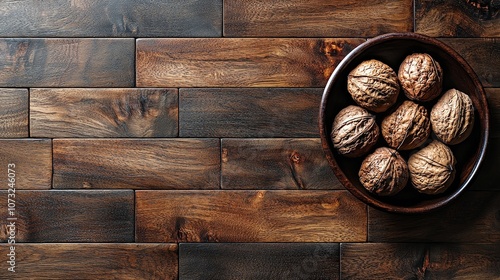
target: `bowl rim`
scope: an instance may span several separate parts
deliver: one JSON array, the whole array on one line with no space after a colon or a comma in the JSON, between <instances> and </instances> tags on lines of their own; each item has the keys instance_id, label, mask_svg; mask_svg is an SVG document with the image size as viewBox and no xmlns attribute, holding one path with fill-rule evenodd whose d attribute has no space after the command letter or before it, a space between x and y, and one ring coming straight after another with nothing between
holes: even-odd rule
<instances>
[{"instance_id":1,"label":"bowl rim","mask_svg":"<svg viewBox=\"0 0 500 280\"><path fill-rule=\"evenodd\" d=\"M371 38L359 45L346 55L336 67L330 76L324 89L321 100L318 121L322 147L330 166L342 185L351 193L360 200L368 205L387 212L410 214L423 213L436 210L446 205L460 195L469 184L474 177L483 161L488 143L489 135L489 110L485 92L483 86L475 72L462 56L458 54L455 50L437 39L421 34L410 32L403 33L390 33L384 34ZM325 121L326 117L326 106L330 96L332 85L339 79L339 75L348 64L354 59L360 55L367 49L382 43L393 39L414 40L419 42L436 46L456 59L456 62L467 72L474 84L480 96L480 100L483 105L484 117L481 131L480 144L479 142L480 153L467 177L458 189L440 201L431 204L408 207L394 205L380 201L374 197L370 197L361 192L357 187L353 185L338 165L332 150L331 150L327 139L329 138Z\"/></svg>"}]
</instances>

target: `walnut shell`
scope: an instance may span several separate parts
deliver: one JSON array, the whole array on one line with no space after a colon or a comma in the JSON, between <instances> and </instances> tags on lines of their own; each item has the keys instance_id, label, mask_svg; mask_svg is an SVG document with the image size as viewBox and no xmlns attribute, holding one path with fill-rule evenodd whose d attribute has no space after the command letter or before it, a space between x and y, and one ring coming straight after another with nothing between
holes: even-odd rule
<instances>
[{"instance_id":1,"label":"walnut shell","mask_svg":"<svg viewBox=\"0 0 500 280\"><path fill-rule=\"evenodd\" d=\"M410 177L412 184L419 192L427 194L438 194L446 191L452 183L455 177L455 168L456 160L450 148L440 142L435 140L419 151L410 156L408 162L408 166L410 173Z\"/></svg>"},{"instance_id":2,"label":"walnut shell","mask_svg":"<svg viewBox=\"0 0 500 280\"><path fill-rule=\"evenodd\" d=\"M361 167L358 174L362 185L370 192L374 193L381 196L387 196L394 195L400 191L406 186L409 177L409 173L407 165L405 161L396 150L384 147L382 147L377 149L371 154L366 157L362 163Z\"/></svg>"},{"instance_id":3,"label":"walnut shell","mask_svg":"<svg viewBox=\"0 0 500 280\"><path fill-rule=\"evenodd\" d=\"M381 126L382 135L390 147L400 150L408 150L413 149L423 144L427 139L430 134L430 120L426 108L411 101L405 101L392 113L383 119Z\"/></svg>"},{"instance_id":4,"label":"walnut shell","mask_svg":"<svg viewBox=\"0 0 500 280\"><path fill-rule=\"evenodd\" d=\"M439 139L446 144L453 145L457 144L463 141L471 134L474 123L474 108L471 98L466 94L455 89L450 89L443 95L433 107L431 111L431 118L432 129Z\"/></svg>"},{"instance_id":5,"label":"walnut shell","mask_svg":"<svg viewBox=\"0 0 500 280\"><path fill-rule=\"evenodd\" d=\"M331 136L334 147L339 153L348 157L357 157L366 153L374 146L378 139L379 135L379 128L375 121L375 116L371 114L366 110L358 106L350 105L339 112L336 116L333 123Z\"/></svg>"},{"instance_id":6,"label":"walnut shell","mask_svg":"<svg viewBox=\"0 0 500 280\"><path fill-rule=\"evenodd\" d=\"M402 88L408 98L412 100L421 101L429 101L440 95L442 90L443 72L439 63L433 59L430 55L422 53L415 53L406 57L399 67L398 76Z\"/></svg>"},{"instance_id":7,"label":"walnut shell","mask_svg":"<svg viewBox=\"0 0 500 280\"><path fill-rule=\"evenodd\" d=\"M349 73L348 78L348 91L356 103L362 107L374 112L384 112L396 102L400 89L396 72L389 66L377 60L373 59L372 60L364 61Z\"/></svg>"}]
</instances>

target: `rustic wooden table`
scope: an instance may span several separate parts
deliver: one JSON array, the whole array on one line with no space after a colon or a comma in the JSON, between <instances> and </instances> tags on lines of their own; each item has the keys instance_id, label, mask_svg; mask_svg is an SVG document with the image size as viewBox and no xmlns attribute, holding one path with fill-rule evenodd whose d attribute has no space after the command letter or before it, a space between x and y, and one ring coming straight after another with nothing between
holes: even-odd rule
<instances>
[{"instance_id":1,"label":"rustic wooden table","mask_svg":"<svg viewBox=\"0 0 500 280\"><path fill-rule=\"evenodd\" d=\"M500 41L500 4L494 0L381 0L377 1L223 0L145 1L123 0L62 0L50 1L22 0L0 2L0 138L0 241L0 279L432 279L500 279ZM436 37L457 50L473 67L485 87L491 111L491 136L486 158L470 188L452 205L431 214L406 216L384 213L362 204L339 184L329 167L321 149L317 121L320 98L329 75L346 54L367 39L389 32L415 32Z\"/></svg>"}]
</instances>

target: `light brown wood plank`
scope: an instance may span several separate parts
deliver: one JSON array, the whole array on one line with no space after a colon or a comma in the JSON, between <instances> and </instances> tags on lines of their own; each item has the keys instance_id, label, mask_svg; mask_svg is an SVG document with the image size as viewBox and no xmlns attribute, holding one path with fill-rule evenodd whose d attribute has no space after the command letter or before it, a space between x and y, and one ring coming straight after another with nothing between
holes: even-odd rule
<instances>
[{"instance_id":1,"label":"light brown wood plank","mask_svg":"<svg viewBox=\"0 0 500 280\"><path fill-rule=\"evenodd\" d=\"M336 178L327 161L323 152L320 139L222 139L222 170L221 185L223 189L345 189Z\"/></svg>"},{"instance_id":2,"label":"light brown wood plank","mask_svg":"<svg viewBox=\"0 0 500 280\"><path fill-rule=\"evenodd\" d=\"M176 137L178 133L178 93L176 89L108 89L70 88L63 89L31 89L30 94L30 128L32 137L47 137L51 138L72 137Z\"/></svg>"},{"instance_id":3,"label":"light brown wood plank","mask_svg":"<svg viewBox=\"0 0 500 280\"><path fill-rule=\"evenodd\" d=\"M208 89L180 89L179 106L179 133L181 137L319 137L319 131L317 127L320 102L322 90L318 88L299 89L293 88L282 89L250 88L233 88L229 89L219 88L212 88Z\"/></svg>"},{"instance_id":4,"label":"light brown wood plank","mask_svg":"<svg viewBox=\"0 0 500 280\"><path fill-rule=\"evenodd\" d=\"M134 85L134 39L110 39L106 38L96 39L56 39L34 38L6 38L0 40L0 87L129 87Z\"/></svg>"},{"instance_id":5,"label":"light brown wood plank","mask_svg":"<svg viewBox=\"0 0 500 280\"><path fill-rule=\"evenodd\" d=\"M82 191L64 190L41 190L33 191L21 190L15 192L15 210L14 215L8 214L7 202L0 204L0 242L6 242L10 236L7 226L10 222L7 218L16 217L16 232L15 239L16 243L33 242L134 242L134 194L132 190L86 190ZM0 191L0 197L7 199L7 191Z\"/></svg>"},{"instance_id":6,"label":"light brown wood plank","mask_svg":"<svg viewBox=\"0 0 500 280\"><path fill-rule=\"evenodd\" d=\"M8 189L8 164L15 164L14 168L15 178L15 189L50 189L52 177L52 145L50 139L26 139L4 139L0 140L0 180L2 183L0 189Z\"/></svg>"},{"instance_id":7,"label":"light brown wood plank","mask_svg":"<svg viewBox=\"0 0 500 280\"><path fill-rule=\"evenodd\" d=\"M384 0L380 1L369 1L355 0L341 1L311 0L307 1L295 0L284 1L272 0L265 1L253 0L242 1L236 0L225 0L224 5L224 36L233 37L249 36L254 37L372 37L380 34L394 32L413 32L413 6L411 0L397 1Z\"/></svg>"},{"instance_id":8,"label":"light brown wood plank","mask_svg":"<svg viewBox=\"0 0 500 280\"><path fill-rule=\"evenodd\" d=\"M341 242L360 242L366 240L366 207L346 191L141 191L136 191L136 242Z\"/></svg>"},{"instance_id":9,"label":"light brown wood plank","mask_svg":"<svg viewBox=\"0 0 500 280\"><path fill-rule=\"evenodd\" d=\"M220 144L218 139L87 139L55 139L53 148L54 158L54 188L85 188L108 189L122 188L141 189L218 189L220 177Z\"/></svg>"},{"instance_id":10,"label":"light brown wood plank","mask_svg":"<svg viewBox=\"0 0 500 280\"><path fill-rule=\"evenodd\" d=\"M28 125L29 119L29 94L27 89L18 89L0 88L0 138L14 138L29 137L29 129Z\"/></svg>"},{"instance_id":11,"label":"light brown wood plank","mask_svg":"<svg viewBox=\"0 0 500 280\"><path fill-rule=\"evenodd\" d=\"M166 38L162 39L137 39L137 61L136 66L137 86L142 87L324 87L328 78L337 64L355 47L365 40L359 39L286 39L272 38L264 39L242 38Z\"/></svg>"},{"instance_id":12,"label":"light brown wood plank","mask_svg":"<svg viewBox=\"0 0 500 280\"><path fill-rule=\"evenodd\" d=\"M74 244L62 243L51 244L44 243L40 244L15 244L16 260L15 273L8 272L7 253L1 257L3 271L0 275L0 279L48 279L94 279L177 279L178 263L177 244L116 244L106 243L94 244L78 243ZM6 248L2 252L8 252Z\"/></svg>"}]
</instances>

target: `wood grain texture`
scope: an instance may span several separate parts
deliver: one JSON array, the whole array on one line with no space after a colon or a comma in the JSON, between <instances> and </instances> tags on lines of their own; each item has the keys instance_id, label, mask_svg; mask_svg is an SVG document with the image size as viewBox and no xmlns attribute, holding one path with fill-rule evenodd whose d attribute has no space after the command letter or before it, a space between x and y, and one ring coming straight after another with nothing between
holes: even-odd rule
<instances>
[{"instance_id":1,"label":"wood grain texture","mask_svg":"<svg viewBox=\"0 0 500 280\"><path fill-rule=\"evenodd\" d=\"M216 244L212 243L196 244L183 243L179 245L179 279L201 279L199 280L212 279L339 279L339 245L334 243L230 243Z\"/></svg>"},{"instance_id":2,"label":"wood grain texture","mask_svg":"<svg viewBox=\"0 0 500 280\"><path fill-rule=\"evenodd\" d=\"M466 242L473 243L482 242L495 243L500 241L500 225L498 222L498 213L500 210L500 192L488 191L468 191L457 198L455 202L442 209L427 214L411 215L399 215L386 213L369 207L369 227L368 241L373 242Z\"/></svg>"},{"instance_id":3,"label":"wood grain texture","mask_svg":"<svg viewBox=\"0 0 500 280\"><path fill-rule=\"evenodd\" d=\"M415 3L415 32L435 37L500 37L500 5L494 1L464 0L460 1L448 0L442 0L438 1L430 0L417 0Z\"/></svg>"},{"instance_id":4,"label":"wood grain texture","mask_svg":"<svg viewBox=\"0 0 500 280\"><path fill-rule=\"evenodd\" d=\"M296 89L234 88L228 89L216 88L208 89L180 89L179 96L179 133L181 137L318 137L318 110L322 93L322 89Z\"/></svg>"},{"instance_id":5,"label":"wood grain texture","mask_svg":"<svg viewBox=\"0 0 500 280\"><path fill-rule=\"evenodd\" d=\"M500 166L500 138L496 137L490 137L486 153L485 153L483 161L475 177L472 181L470 185L470 190L485 190L500 191L500 186L499 181L493 178L499 178L499 171L498 166Z\"/></svg>"},{"instance_id":6,"label":"wood grain texture","mask_svg":"<svg viewBox=\"0 0 500 280\"><path fill-rule=\"evenodd\" d=\"M94 190L76 191L60 190L26 191L16 191L15 203L16 231L16 243L23 242L134 242L134 194L132 190ZM8 236L7 223L7 204L0 204L0 242L6 242ZM0 191L1 196L7 198L7 191Z\"/></svg>"},{"instance_id":7,"label":"wood grain texture","mask_svg":"<svg viewBox=\"0 0 500 280\"><path fill-rule=\"evenodd\" d=\"M86 188L109 189L123 188L140 189L218 189L220 177L220 144L218 139L111 139L55 139L53 148L54 158L54 167L53 184L54 188Z\"/></svg>"},{"instance_id":8,"label":"wood grain texture","mask_svg":"<svg viewBox=\"0 0 500 280\"><path fill-rule=\"evenodd\" d=\"M27 139L4 139L0 140L0 182L2 182L0 189L7 189L8 175L8 164L15 164L15 172L16 176L15 189L50 189L52 178L52 144L50 139Z\"/></svg>"},{"instance_id":9,"label":"wood grain texture","mask_svg":"<svg viewBox=\"0 0 500 280\"><path fill-rule=\"evenodd\" d=\"M222 139L221 189L344 189L336 178L327 161L323 152L320 139Z\"/></svg>"},{"instance_id":10,"label":"wood grain texture","mask_svg":"<svg viewBox=\"0 0 500 280\"><path fill-rule=\"evenodd\" d=\"M267 1L251 0L247 1L228 0L224 2L224 36L233 37L249 36L254 37L371 37L385 33L396 32L413 32L413 8L412 1L407 0L401 1L392 1L388 0L378 1L362 1L358 0L342 1L313 0L307 1L295 0L283 1L273 0Z\"/></svg>"},{"instance_id":11,"label":"wood grain texture","mask_svg":"<svg viewBox=\"0 0 500 280\"><path fill-rule=\"evenodd\" d=\"M265 39L243 38L166 38L162 39L137 39L137 59L136 68L137 86L142 87L323 87L336 65L355 47L365 40L359 39L341 39L271 38Z\"/></svg>"},{"instance_id":12,"label":"wood grain texture","mask_svg":"<svg viewBox=\"0 0 500 280\"><path fill-rule=\"evenodd\" d=\"M346 191L151 191L136 191L136 242L340 242L366 241L366 207Z\"/></svg>"},{"instance_id":13,"label":"wood grain texture","mask_svg":"<svg viewBox=\"0 0 500 280\"><path fill-rule=\"evenodd\" d=\"M62 243L50 244L16 244L16 272L7 274L7 270L0 272L0 279L49 279L127 279L131 280L140 279L177 279L178 264L177 244L112 244L108 243L92 244L79 243L75 244ZM1 260L4 265L7 260L6 254L2 254Z\"/></svg>"},{"instance_id":14,"label":"wood grain texture","mask_svg":"<svg viewBox=\"0 0 500 280\"><path fill-rule=\"evenodd\" d=\"M500 88L488 88L486 89L485 89L487 97L489 107L490 111L490 136L493 138L500 138Z\"/></svg>"},{"instance_id":15,"label":"wood grain texture","mask_svg":"<svg viewBox=\"0 0 500 280\"><path fill-rule=\"evenodd\" d=\"M222 32L222 0L192 0L176 1L160 0L146 1L124 0L78 0L74 1L60 0L45 2L34 0L11 1L0 7L0 36L5 37L178 37L187 37L194 36L213 37L220 36Z\"/></svg>"},{"instance_id":16,"label":"wood grain texture","mask_svg":"<svg viewBox=\"0 0 500 280\"><path fill-rule=\"evenodd\" d=\"M24 39L14 38L0 39L0 87L129 87L134 85L134 39L110 39L106 38L98 39L60 39L28 38Z\"/></svg>"},{"instance_id":17,"label":"wood grain texture","mask_svg":"<svg viewBox=\"0 0 500 280\"><path fill-rule=\"evenodd\" d=\"M32 137L48 137L52 138L71 137L176 137L178 133L178 94L177 89L109 89L68 88L64 89L30 89L30 131Z\"/></svg>"},{"instance_id":18,"label":"wood grain texture","mask_svg":"<svg viewBox=\"0 0 500 280\"><path fill-rule=\"evenodd\" d=\"M27 89L0 88L0 138L14 138L29 137L29 94Z\"/></svg>"}]
</instances>

